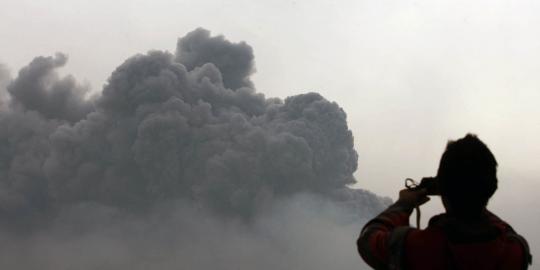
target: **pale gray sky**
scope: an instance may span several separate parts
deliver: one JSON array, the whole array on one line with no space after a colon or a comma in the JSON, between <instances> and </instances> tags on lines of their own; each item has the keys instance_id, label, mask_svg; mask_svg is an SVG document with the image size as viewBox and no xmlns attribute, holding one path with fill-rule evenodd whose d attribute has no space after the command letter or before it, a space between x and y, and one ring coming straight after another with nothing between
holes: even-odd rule
<instances>
[{"instance_id":1,"label":"pale gray sky","mask_svg":"<svg viewBox=\"0 0 540 270\"><path fill-rule=\"evenodd\" d=\"M467 132L474 132L489 145L499 162L500 189L492 203L492 209L515 225L526 237L534 239L533 249L540 249L536 227L540 222L540 202L536 194L540 187L540 142L540 89L540 3L536 1L449 1L435 0L401 1L393 0L369 1L289 0L255 1L251 0L145 1L66 0L54 1L28 0L0 0L0 62L8 66L13 75L36 55L52 55L58 51L66 53L71 57L63 71L91 84L93 91L98 91L115 67L131 55L153 49L174 51L177 38L198 27L204 27L233 41L244 40L254 48L258 73L253 78L258 91L269 97L284 97L309 91L317 91L327 98L340 104L348 114L349 126L353 131L359 157L358 186L394 198L406 177L418 178L435 174L438 162L447 140L462 137ZM440 210L440 205L435 204L426 210L431 214Z\"/></svg>"}]
</instances>

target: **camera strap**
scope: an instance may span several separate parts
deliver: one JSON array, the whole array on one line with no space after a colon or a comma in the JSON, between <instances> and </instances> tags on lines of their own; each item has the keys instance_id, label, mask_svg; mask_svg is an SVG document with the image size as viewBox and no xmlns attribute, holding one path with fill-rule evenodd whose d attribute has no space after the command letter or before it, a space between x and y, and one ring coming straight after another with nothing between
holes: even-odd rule
<instances>
[{"instance_id":1,"label":"camera strap","mask_svg":"<svg viewBox=\"0 0 540 270\"><path fill-rule=\"evenodd\" d=\"M407 189L412 190L416 189L419 186L417 182L410 178L406 178L408 179L405 179L405 185ZM421 214L420 207L418 206L415 207L416 213L416 225L417 229L421 229L420 226L421 218Z\"/></svg>"},{"instance_id":2,"label":"camera strap","mask_svg":"<svg viewBox=\"0 0 540 270\"><path fill-rule=\"evenodd\" d=\"M421 229L420 226L421 218L421 214L420 207L418 206L415 207L416 215L416 225L417 229Z\"/></svg>"}]
</instances>

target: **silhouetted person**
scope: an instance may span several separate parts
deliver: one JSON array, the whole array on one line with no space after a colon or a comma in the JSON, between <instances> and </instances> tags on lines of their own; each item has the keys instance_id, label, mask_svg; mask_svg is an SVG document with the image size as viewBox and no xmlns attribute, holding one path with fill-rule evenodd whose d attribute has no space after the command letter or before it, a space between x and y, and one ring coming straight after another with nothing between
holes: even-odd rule
<instances>
[{"instance_id":1,"label":"silhouetted person","mask_svg":"<svg viewBox=\"0 0 540 270\"><path fill-rule=\"evenodd\" d=\"M428 227L422 230L409 227L409 217L415 207L428 201L426 189L414 190L407 189L400 191L398 201L365 225L357 242L358 250L363 259L375 269L435 269L527 269L532 260L527 243L524 238L519 235L505 222L486 209L488 201L497 189L497 179L496 174L497 162L487 146L474 135L468 134L463 138L449 143L441 158L436 180L446 212L430 219Z\"/></svg>"}]
</instances>

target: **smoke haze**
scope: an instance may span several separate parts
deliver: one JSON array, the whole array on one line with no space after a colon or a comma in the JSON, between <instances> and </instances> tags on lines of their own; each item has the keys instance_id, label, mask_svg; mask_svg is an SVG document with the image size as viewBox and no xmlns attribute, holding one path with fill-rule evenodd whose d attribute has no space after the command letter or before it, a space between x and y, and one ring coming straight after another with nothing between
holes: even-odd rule
<instances>
[{"instance_id":1,"label":"smoke haze","mask_svg":"<svg viewBox=\"0 0 540 270\"><path fill-rule=\"evenodd\" d=\"M6 67L0 63L0 110L2 110L5 108L5 104L7 99L7 92L5 88L6 86L9 82L10 78L9 73Z\"/></svg>"},{"instance_id":2,"label":"smoke haze","mask_svg":"<svg viewBox=\"0 0 540 270\"><path fill-rule=\"evenodd\" d=\"M357 166L357 154L353 147L353 136L347 125L346 114L338 105L313 92L289 97L284 100L266 97L256 92L250 77L255 71L253 49L245 43L233 43L220 36L212 37L208 30L198 29L178 40L176 53L154 51L130 57L114 71L100 94L89 97L89 87L79 83L71 76L60 76L56 70L67 63L67 56L61 53L48 57L36 57L11 80L5 68L0 67L0 85L5 97L0 114L0 177L1 267L11 269L168 269L172 268L195 269L357 269L361 262L354 249L354 238L363 223L389 203L389 199L380 198L367 191L350 189Z\"/></svg>"}]
</instances>

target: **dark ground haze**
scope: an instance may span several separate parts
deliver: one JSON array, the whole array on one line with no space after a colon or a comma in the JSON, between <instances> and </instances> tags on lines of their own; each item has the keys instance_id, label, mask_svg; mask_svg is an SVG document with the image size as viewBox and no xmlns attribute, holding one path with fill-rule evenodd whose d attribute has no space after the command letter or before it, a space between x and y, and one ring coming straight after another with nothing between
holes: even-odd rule
<instances>
[{"instance_id":1,"label":"dark ground haze","mask_svg":"<svg viewBox=\"0 0 540 270\"><path fill-rule=\"evenodd\" d=\"M257 92L249 77L255 70L253 49L245 43L233 43L220 36L212 37L208 30L198 29L179 39L176 53L154 51L130 57L112 73L101 93L89 96L90 89L70 76L61 76L55 71L67 63L67 55L60 53L47 57L36 57L13 78L0 65L0 266L4 269L355 269L364 266L355 253L354 241L362 224L390 202L364 190L354 190L346 187L356 182L352 174L357 168L357 154L353 147L353 136L347 125L345 112L336 104L313 92L282 99L268 98Z\"/></svg>"}]
</instances>

